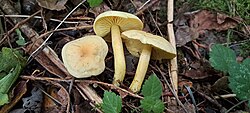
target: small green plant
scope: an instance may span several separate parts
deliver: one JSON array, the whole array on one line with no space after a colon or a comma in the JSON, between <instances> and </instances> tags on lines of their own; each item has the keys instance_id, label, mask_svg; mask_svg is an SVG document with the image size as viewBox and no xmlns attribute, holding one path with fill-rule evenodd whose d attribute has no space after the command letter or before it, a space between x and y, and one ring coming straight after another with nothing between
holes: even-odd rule
<instances>
[{"instance_id":1,"label":"small green plant","mask_svg":"<svg viewBox=\"0 0 250 113\"><path fill-rule=\"evenodd\" d=\"M152 74L145 82L142 88L142 93L144 97L144 99L140 101L142 109L143 109L143 113L162 113L164 110L164 104L160 99L162 92L162 86L160 81L156 75L154 74Z\"/></svg>"},{"instance_id":2,"label":"small green plant","mask_svg":"<svg viewBox=\"0 0 250 113\"><path fill-rule=\"evenodd\" d=\"M143 109L143 113L162 113L164 110L164 104L160 99L162 91L162 86L160 81L155 74L152 74L145 82L142 88L142 93L144 97L145 98L140 101L141 105L140 107ZM102 109L104 112L105 113L117 113L121 112L122 105L122 101L121 98L114 93L112 92L105 91L103 100Z\"/></svg>"},{"instance_id":3,"label":"small green plant","mask_svg":"<svg viewBox=\"0 0 250 113\"><path fill-rule=\"evenodd\" d=\"M24 44L26 43L24 37L22 35L20 30L18 29L15 30L18 36L18 40L15 42L20 46L26 45Z\"/></svg>"},{"instance_id":4,"label":"small green plant","mask_svg":"<svg viewBox=\"0 0 250 113\"><path fill-rule=\"evenodd\" d=\"M100 5L103 1L104 0L87 0L88 4L89 2L90 7L95 7Z\"/></svg>"},{"instance_id":5,"label":"small green plant","mask_svg":"<svg viewBox=\"0 0 250 113\"><path fill-rule=\"evenodd\" d=\"M8 94L11 87L17 79L18 78L21 71L24 67L26 63L26 60L19 51L13 49L7 48L4 47L0 53L0 89L0 106L1 106L9 102L9 98Z\"/></svg>"},{"instance_id":6,"label":"small green plant","mask_svg":"<svg viewBox=\"0 0 250 113\"><path fill-rule=\"evenodd\" d=\"M212 66L213 67L218 70L222 71L225 73L229 73L229 86L231 90L232 88L233 93L235 93L237 97L243 100L249 100L250 100L250 58L245 59L242 63L238 63L236 60L236 55L234 51L229 48L223 46L219 44L215 44L215 46L214 44L210 53L209 52L210 58L209 60ZM250 106L250 101L248 103L249 108Z\"/></svg>"},{"instance_id":7,"label":"small green plant","mask_svg":"<svg viewBox=\"0 0 250 113\"><path fill-rule=\"evenodd\" d=\"M102 107L103 112L106 113L120 113L121 111L122 105L122 101L120 97L114 93L112 92L105 91L104 94L103 102Z\"/></svg>"}]
</instances>

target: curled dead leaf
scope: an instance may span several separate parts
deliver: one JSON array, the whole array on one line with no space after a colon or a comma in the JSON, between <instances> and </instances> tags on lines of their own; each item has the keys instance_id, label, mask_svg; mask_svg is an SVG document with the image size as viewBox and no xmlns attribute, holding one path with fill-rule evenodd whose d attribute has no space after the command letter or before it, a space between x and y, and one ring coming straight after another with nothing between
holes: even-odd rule
<instances>
[{"instance_id":1,"label":"curled dead leaf","mask_svg":"<svg viewBox=\"0 0 250 113\"><path fill-rule=\"evenodd\" d=\"M66 8L64 5L66 4L67 0L37 0L39 6L40 6L47 9L54 10L58 10L56 11L62 10Z\"/></svg>"},{"instance_id":2,"label":"curled dead leaf","mask_svg":"<svg viewBox=\"0 0 250 113\"><path fill-rule=\"evenodd\" d=\"M202 10L195 13L188 14L184 15L186 16L190 19L189 24L191 28L196 28L199 33L203 33L205 29L206 30L214 30L221 31L226 30L230 28L235 28L238 24L242 22L242 19L238 17L229 17L228 15L220 13L215 13L211 11L207 10Z\"/></svg>"},{"instance_id":3,"label":"curled dead leaf","mask_svg":"<svg viewBox=\"0 0 250 113\"><path fill-rule=\"evenodd\" d=\"M199 10L201 11L197 11L184 13L184 16L181 17L174 22L175 26L177 26L177 29L175 33L176 37L176 42L178 47L185 45L186 43L198 38L201 35L205 34L207 30L214 30L221 31L226 30L231 28L235 28L237 25L243 21L240 17L231 17L225 14L221 13L215 13L211 11L207 10Z\"/></svg>"}]
</instances>

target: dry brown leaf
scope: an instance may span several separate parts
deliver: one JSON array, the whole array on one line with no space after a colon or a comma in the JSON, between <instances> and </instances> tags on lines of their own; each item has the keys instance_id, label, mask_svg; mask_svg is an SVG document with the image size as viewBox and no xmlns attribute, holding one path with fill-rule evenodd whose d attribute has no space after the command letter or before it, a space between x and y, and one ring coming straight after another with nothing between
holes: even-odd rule
<instances>
[{"instance_id":1,"label":"dry brown leaf","mask_svg":"<svg viewBox=\"0 0 250 113\"><path fill-rule=\"evenodd\" d=\"M106 11L111 10L107 5L108 4L103 3L97 7L91 8L90 8L89 12L90 12L96 15L95 16L95 17L100 14Z\"/></svg>"},{"instance_id":2,"label":"dry brown leaf","mask_svg":"<svg viewBox=\"0 0 250 113\"><path fill-rule=\"evenodd\" d=\"M218 91L224 90L228 88L228 82L229 84L228 80L228 76L224 76L222 77L215 82L211 87L211 91L216 92L220 92Z\"/></svg>"},{"instance_id":3,"label":"dry brown leaf","mask_svg":"<svg viewBox=\"0 0 250 113\"><path fill-rule=\"evenodd\" d=\"M181 17L174 22L175 26L177 26L177 29L175 33L176 37L176 42L178 47L185 45L186 43L198 38L199 36L200 35L205 34L207 30L214 30L221 31L226 30L230 28L235 28L238 24L242 22L242 19L238 17L229 17L228 15L220 13L215 13L211 11L206 10L202 10L200 11L188 12L184 14L184 17Z\"/></svg>"},{"instance_id":4,"label":"dry brown leaf","mask_svg":"<svg viewBox=\"0 0 250 113\"><path fill-rule=\"evenodd\" d=\"M64 5L66 4L67 0L37 0L37 1L39 5L40 6L47 9L54 10L58 10L56 11L62 10L66 8Z\"/></svg>"},{"instance_id":5,"label":"dry brown leaf","mask_svg":"<svg viewBox=\"0 0 250 113\"><path fill-rule=\"evenodd\" d=\"M52 62L47 56L44 52L40 52L35 58L46 70L55 75L61 78L66 77L65 73L60 69L65 69L63 68L58 68L55 63ZM25 51L31 54L34 50L35 51L36 48L38 48L38 45L34 44L36 45L31 44L29 45L25 48ZM54 58L57 60L59 60L59 58L57 57ZM34 47L31 46L36 46ZM31 47L31 51L30 49Z\"/></svg>"},{"instance_id":6,"label":"dry brown leaf","mask_svg":"<svg viewBox=\"0 0 250 113\"><path fill-rule=\"evenodd\" d=\"M189 70L185 72L185 76L188 77L189 77L193 79L203 79L209 76L208 75L207 73L200 69L196 70L192 69L193 70Z\"/></svg>"},{"instance_id":7,"label":"dry brown leaf","mask_svg":"<svg viewBox=\"0 0 250 113\"><path fill-rule=\"evenodd\" d=\"M176 41L177 47L178 47L182 46L191 41L194 40L194 39L199 37L199 33L194 31L196 29L193 29L188 26L180 26L179 28L178 26L178 30L177 28L175 35L176 33Z\"/></svg>"},{"instance_id":8,"label":"dry brown leaf","mask_svg":"<svg viewBox=\"0 0 250 113\"><path fill-rule=\"evenodd\" d=\"M242 20L241 18L237 17L229 17L228 15L220 13L215 13L211 11L206 10L202 10L196 13L188 14L184 15L188 17L189 17L190 21L189 22L190 27L198 30L195 31L198 31L200 34L205 32L203 31L205 30L215 30L219 31L226 30L230 28L235 28Z\"/></svg>"},{"instance_id":9,"label":"dry brown leaf","mask_svg":"<svg viewBox=\"0 0 250 113\"><path fill-rule=\"evenodd\" d=\"M63 91L65 90L60 89L58 92L58 89L54 87L49 87L48 92L53 98L59 101L62 105L63 106L58 106L52 99L47 96L45 96L44 101L44 105L45 109L44 107L45 112L56 112L65 111L66 109L68 99L67 98L67 94L65 93L68 93Z\"/></svg>"}]
</instances>

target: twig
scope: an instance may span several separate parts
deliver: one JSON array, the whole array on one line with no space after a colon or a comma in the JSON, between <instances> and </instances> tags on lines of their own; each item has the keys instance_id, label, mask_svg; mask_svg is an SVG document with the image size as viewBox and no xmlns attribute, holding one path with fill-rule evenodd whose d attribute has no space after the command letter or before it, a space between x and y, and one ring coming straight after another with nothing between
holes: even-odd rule
<instances>
[{"instance_id":1,"label":"twig","mask_svg":"<svg viewBox=\"0 0 250 113\"><path fill-rule=\"evenodd\" d=\"M243 103L249 101L247 100L242 100L242 101L236 104L229 109L225 112L223 113L228 113L234 108Z\"/></svg>"},{"instance_id":2,"label":"twig","mask_svg":"<svg viewBox=\"0 0 250 113\"><path fill-rule=\"evenodd\" d=\"M68 13L65 17L58 25L55 29L56 31L63 23L76 9L86 1L87 0L82 0L77 6ZM37 51L38 52L43 46L43 45L47 44L46 43L50 38L53 34L53 32L46 38L48 39L45 39L41 45L34 51L32 52L28 58L28 62L27 60L28 63L31 58L32 56L33 58L34 53L35 55Z\"/></svg>"},{"instance_id":3,"label":"twig","mask_svg":"<svg viewBox=\"0 0 250 113\"><path fill-rule=\"evenodd\" d=\"M198 94L205 98L214 105L220 109L220 111L224 113L226 110L227 112L226 108L225 108L215 100L210 97L199 91L196 91Z\"/></svg>"},{"instance_id":4,"label":"twig","mask_svg":"<svg viewBox=\"0 0 250 113\"><path fill-rule=\"evenodd\" d=\"M137 16L142 14L144 11L158 2L160 1L158 0L153 0L152 2L146 5L144 6L146 7L143 7L134 14L137 15Z\"/></svg>"},{"instance_id":5,"label":"twig","mask_svg":"<svg viewBox=\"0 0 250 113\"><path fill-rule=\"evenodd\" d=\"M186 113L188 113L188 112L185 107L181 102L178 97L178 95L177 95L175 90L171 87L163 73L159 68L157 65L156 67L161 74L164 80L172 93L176 99L179 105L183 108Z\"/></svg>"},{"instance_id":6,"label":"twig","mask_svg":"<svg viewBox=\"0 0 250 113\"><path fill-rule=\"evenodd\" d=\"M173 46L176 50L175 34L174 36L173 23L172 24L173 20L174 6L174 0L168 0L168 8L167 13L168 17L167 18L168 22L167 26L168 32L169 41ZM177 57L176 57L172 59L171 58L169 65L169 73L172 81L172 85L178 96L178 75L177 71L178 73Z\"/></svg>"},{"instance_id":7,"label":"twig","mask_svg":"<svg viewBox=\"0 0 250 113\"><path fill-rule=\"evenodd\" d=\"M128 91L122 88L115 86L115 85L102 82L93 80L76 80L73 82L85 82L87 84L92 84L94 83L103 85L111 87L112 89L116 89L124 92L134 97L141 99L142 99L144 98L138 95ZM42 77L26 76L22 76L20 77L24 79L35 80L47 81L51 80L54 81L67 82L71 82L71 79L54 78L48 77Z\"/></svg>"},{"instance_id":8,"label":"twig","mask_svg":"<svg viewBox=\"0 0 250 113\"><path fill-rule=\"evenodd\" d=\"M86 96L80 89L80 87L79 89L76 85L75 87L76 89L85 100L89 100ZM90 104L93 108L97 108L96 109L99 113L103 113L100 109L96 107L96 105L91 101L90 100Z\"/></svg>"},{"instance_id":9,"label":"twig","mask_svg":"<svg viewBox=\"0 0 250 113\"><path fill-rule=\"evenodd\" d=\"M81 26L73 27L63 28L59 29L46 32L37 37L37 40L42 38L52 33L57 32L71 30L78 30L85 29L89 29L93 27L92 25L87 25L85 26ZM33 58L30 59L28 59L30 60L26 62L29 63L30 63L32 59L35 57L37 57L35 56L39 54L37 53L35 54L33 54ZM45 44L46 45L42 46L40 50L41 50L47 45Z\"/></svg>"},{"instance_id":10,"label":"twig","mask_svg":"<svg viewBox=\"0 0 250 113\"><path fill-rule=\"evenodd\" d=\"M1 39L0 44L1 45L8 36L7 34L9 34L13 32L14 30L15 32L15 28L16 29L20 26L27 22L29 20L34 16L39 13L40 13L41 10L38 11L30 16L30 17L23 20L15 25L12 29L7 32L5 36Z\"/></svg>"},{"instance_id":11,"label":"twig","mask_svg":"<svg viewBox=\"0 0 250 113\"><path fill-rule=\"evenodd\" d=\"M32 17L29 15L0 15L0 17L4 17L5 16L5 17L16 18L28 18ZM79 22L78 22L65 21L62 23L73 24L79 24ZM50 19L50 21L61 22L63 21L56 19ZM40 16L33 16L32 18L38 19L42 19L42 17Z\"/></svg>"},{"instance_id":12,"label":"twig","mask_svg":"<svg viewBox=\"0 0 250 113\"><path fill-rule=\"evenodd\" d=\"M150 0L147 0L142 6L137 9L140 10L144 7L144 6L150 2Z\"/></svg>"},{"instance_id":13,"label":"twig","mask_svg":"<svg viewBox=\"0 0 250 113\"><path fill-rule=\"evenodd\" d=\"M147 10L149 13L157 29L162 37L163 37L163 35L157 23L156 22L156 21L153 16L151 12L151 10L150 12L147 8Z\"/></svg>"},{"instance_id":14,"label":"twig","mask_svg":"<svg viewBox=\"0 0 250 113\"><path fill-rule=\"evenodd\" d=\"M227 98L236 97L236 94L228 94L224 95L214 96L215 99L219 99L222 98L226 99Z\"/></svg>"}]
</instances>

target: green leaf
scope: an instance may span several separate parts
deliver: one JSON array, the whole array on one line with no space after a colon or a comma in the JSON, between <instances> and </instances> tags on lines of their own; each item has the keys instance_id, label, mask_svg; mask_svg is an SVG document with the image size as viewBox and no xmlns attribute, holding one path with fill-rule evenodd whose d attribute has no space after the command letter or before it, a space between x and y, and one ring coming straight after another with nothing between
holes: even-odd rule
<instances>
[{"instance_id":1,"label":"green leaf","mask_svg":"<svg viewBox=\"0 0 250 113\"><path fill-rule=\"evenodd\" d=\"M22 68L21 67L18 63L17 66L13 69L15 70L11 70L8 75L7 75L3 78L0 80L0 87L1 85L0 89L0 93L4 93L2 94L7 93L8 93L9 90L13 84L19 76L20 73Z\"/></svg>"},{"instance_id":2,"label":"green leaf","mask_svg":"<svg viewBox=\"0 0 250 113\"><path fill-rule=\"evenodd\" d=\"M160 81L156 75L155 74L151 74L151 75L145 82L142 88L142 94L146 97L150 97L148 96L158 99L161 97L162 91L162 86Z\"/></svg>"},{"instance_id":3,"label":"green leaf","mask_svg":"<svg viewBox=\"0 0 250 113\"><path fill-rule=\"evenodd\" d=\"M209 60L213 68L214 67L216 69L227 73L229 70L230 65L235 63L236 61L236 55L233 50L229 49L231 48L223 47L225 46L218 44L216 44L212 46L212 49L210 53L209 54L210 58Z\"/></svg>"},{"instance_id":4,"label":"green leaf","mask_svg":"<svg viewBox=\"0 0 250 113\"><path fill-rule=\"evenodd\" d=\"M87 0L88 4L89 2L90 7L95 7L100 5L103 1L104 0Z\"/></svg>"},{"instance_id":5,"label":"green leaf","mask_svg":"<svg viewBox=\"0 0 250 113\"><path fill-rule=\"evenodd\" d=\"M0 93L0 106L1 106L9 102L9 99L7 94Z\"/></svg>"},{"instance_id":6,"label":"green leaf","mask_svg":"<svg viewBox=\"0 0 250 113\"><path fill-rule=\"evenodd\" d=\"M143 112L146 113L153 113L151 112L156 113L162 113L164 110L164 104L160 99L156 99L152 97L144 97L144 99L140 101L141 105L142 106L139 106L143 108Z\"/></svg>"},{"instance_id":7,"label":"green leaf","mask_svg":"<svg viewBox=\"0 0 250 113\"><path fill-rule=\"evenodd\" d=\"M26 43L24 37L22 35L20 30L18 29L15 30L18 36L18 40L15 42L20 46L26 45L24 44Z\"/></svg>"},{"instance_id":8,"label":"green leaf","mask_svg":"<svg viewBox=\"0 0 250 113\"><path fill-rule=\"evenodd\" d=\"M8 73L11 69L16 67L17 64L20 64L22 68L23 67L24 67L26 63L26 60L19 51L4 47L2 48L2 52L0 52L0 72L4 71L4 72Z\"/></svg>"},{"instance_id":9,"label":"green leaf","mask_svg":"<svg viewBox=\"0 0 250 113\"><path fill-rule=\"evenodd\" d=\"M246 100L250 100L250 69L250 58L248 58L244 60L243 63L240 64L236 63L234 65L230 65L230 66L229 75L230 73L229 80L229 86L236 95L239 98L243 100L248 99Z\"/></svg>"},{"instance_id":10,"label":"green leaf","mask_svg":"<svg viewBox=\"0 0 250 113\"><path fill-rule=\"evenodd\" d=\"M104 94L103 102L102 107L103 112L106 113L120 113L121 111L122 105L122 101L120 97L121 96L119 96L112 92L105 91Z\"/></svg>"},{"instance_id":11,"label":"green leaf","mask_svg":"<svg viewBox=\"0 0 250 113\"><path fill-rule=\"evenodd\" d=\"M19 73L20 75L22 69L26 64L26 60L21 54L19 51L4 47L3 47L1 52L0 53L0 88L0 106L8 102L9 98L8 97L8 93L11 87L15 82L19 76Z\"/></svg>"}]
</instances>

